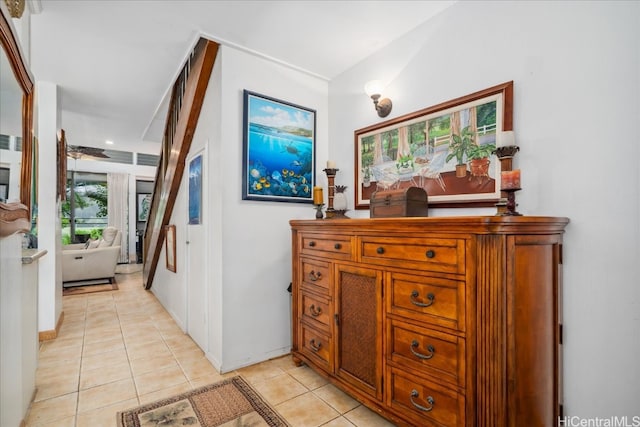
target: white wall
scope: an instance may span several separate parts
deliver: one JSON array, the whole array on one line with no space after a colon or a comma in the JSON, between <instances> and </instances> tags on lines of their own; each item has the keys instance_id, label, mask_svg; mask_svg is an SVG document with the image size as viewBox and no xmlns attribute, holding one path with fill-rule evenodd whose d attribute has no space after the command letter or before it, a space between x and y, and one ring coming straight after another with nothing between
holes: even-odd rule
<instances>
[{"instance_id":1,"label":"white wall","mask_svg":"<svg viewBox=\"0 0 640 427\"><path fill-rule=\"evenodd\" d=\"M183 331L186 331L187 323L187 316L186 295L187 290L185 260L185 239L186 224L188 220L186 204L187 202L187 196L186 183L183 178L180 191L176 199L172 216L170 223L176 226L176 272L174 273L166 268L166 258L165 243L162 244L162 249L153 281L151 290Z\"/></svg>"},{"instance_id":2,"label":"white wall","mask_svg":"<svg viewBox=\"0 0 640 427\"><path fill-rule=\"evenodd\" d=\"M39 331L54 331L62 311L62 296L61 247L61 228L59 198L57 196L57 168L56 164L57 134L59 127L58 90L57 85L49 82L36 82L35 115L35 134L37 138L38 156L37 187L37 220L38 248L47 250L52 256L45 257L38 264L39 291L38 324Z\"/></svg>"},{"instance_id":3,"label":"white wall","mask_svg":"<svg viewBox=\"0 0 640 427\"><path fill-rule=\"evenodd\" d=\"M293 218L315 218L311 204L241 201L242 130L243 88L316 110L316 173L327 158L328 136L328 86L326 82L282 66L230 48L222 49L222 129L221 140L211 142L221 147L222 169L222 249L223 329L222 334L223 370L229 370L289 352L291 347L290 296L286 291L291 279L291 244L289 220ZM326 184L326 177L318 176L318 182Z\"/></svg>"},{"instance_id":4,"label":"white wall","mask_svg":"<svg viewBox=\"0 0 640 427\"><path fill-rule=\"evenodd\" d=\"M565 413L582 417L625 415L640 415L640 286L639 221L640 177L636 163L640 154L637 133L640 90L640 2L487 2L460 2L330 82L329 152L341 169L337 181L353 185L353 131L380 121L362 89L365 82L377 77L390 83L385 95L394 101L390 119L510 80L514 80L514 128L520 151L514 162L522 169L523 190L518 193L518 210L526 215L567 216L572 220L566 231L564 249L564 363ZM431 216L487 213L487 209L430 209ZM364 210L358 216L369 216Z\"/></svg>"},{"instance_id":5,"label":"white wall","mask_svg":"<svg viewBox=\"0 0 640 427\"><path fill-rule=\"evenodd\" d=\"M291 281L291 246L289 220L293 218L315 218L311 204L246 201L241 199L242 167L242 139L243 89L252 91L316 110L316 172L326 162L328 142L328 86L326 82L277 63L223 45L219 51L214 71L204 103L190 156L209 142L204 166L208 171L208 190L204 196L204 221L208 222L208 251L210 260L208 269L209 323L209 341L207 355L217 368L224 372L288 353L291 345L290 296L286 289ZM180 300L188 291L178 290L181 276L166 271L161 262L151 289L181 324L185 324L184 300ZM176 222L178 234L186 221L186 185L182 185L171 222ZM178 260L184 260L184 242L178 238ZM318 176L319 185L326 185L326 177Z\"/></svg>"},{"instance_id":6,"label":"white wall","mask_svg":"<svg viewBox=\"0 0 640 427\"><path fill-rule=\"evenodd\" d=\"M22 232L0 239L0 268L2 272L0 276L0 411L0 424L4 426L19 425L25 414L22 402L22 335L22 325L21 286L23 282L23 271L21 261L21 248Z\"/></svg>"}]
</instances>

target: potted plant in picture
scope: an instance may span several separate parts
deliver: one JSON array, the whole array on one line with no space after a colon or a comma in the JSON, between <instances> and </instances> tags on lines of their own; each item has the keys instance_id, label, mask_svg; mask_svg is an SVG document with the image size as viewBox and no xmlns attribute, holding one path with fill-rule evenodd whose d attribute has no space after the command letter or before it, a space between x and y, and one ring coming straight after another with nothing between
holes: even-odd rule
<instances>
[{"instance_id":1,"label":"potted plant in picture","mask_svg":"<svg viewBox=\"0 0 640 427\"><path fill-rule=\"evenodd\" d=\"M490 162L489 158L496 149L495 144L491 143L478 145L472 144L467 151L467 155L471 172L471 177L488 177L488 174Z\"/></svg>"},{"instance_id":2,"label":"potted plant in picture","mask_svg":"<svg viewBox=\"0 0 640 427\"><path fill-rule=\"evenodd\" d=\"M468 126L463 128L460 135L452 135L452 140L449 145L449 153L446 158L446 162L448 162L455 157L457 162L456 165L456 177L461 178L466 176L467 168L466 164L464 162L464 157L470 147L473 143L474 134L473 133Z\"/></svg>"},{"instance_id":3,"label":"potted plant in picture","mask_svg":"<svg viewBox=\"0 0 640 427\"><path fill-rule=\"evenodd\" d=\"M370 166L367 166L362 169L363 177L363 185L365 188L370 186L371 180L372 171Z\"/></svg>"},{"instance_id":4,"label":"potted plant in picture","mask_svg":"<svg viewBox=\"0 0 640 427\"><path fill-rule=\"evenodd\" d=\"M399 179L402 181L409 181L413 175L414 171L414 163L413 158L411 154L401 155L396 162L396 166L398 173Z\"/></svg>"}]
</instances>

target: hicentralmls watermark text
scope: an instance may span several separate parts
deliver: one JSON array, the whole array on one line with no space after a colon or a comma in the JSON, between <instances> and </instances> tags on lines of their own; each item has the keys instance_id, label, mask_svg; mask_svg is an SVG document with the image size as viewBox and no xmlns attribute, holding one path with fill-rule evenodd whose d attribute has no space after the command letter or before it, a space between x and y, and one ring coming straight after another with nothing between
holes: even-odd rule
<instances>
[{"instance_id":1,"label":"hicentralmls watermark text","mask_svg":"<svg viewBox=\"0 0 640 427\"><path fill-rule=\"evenodd\" d=\"M596 418L585 418L577 416L558 417L558 427L640 427L640 416L634 416L630 417L626 416L614 416L606 418L594 417Z\"/></svg>"}]
</instances>

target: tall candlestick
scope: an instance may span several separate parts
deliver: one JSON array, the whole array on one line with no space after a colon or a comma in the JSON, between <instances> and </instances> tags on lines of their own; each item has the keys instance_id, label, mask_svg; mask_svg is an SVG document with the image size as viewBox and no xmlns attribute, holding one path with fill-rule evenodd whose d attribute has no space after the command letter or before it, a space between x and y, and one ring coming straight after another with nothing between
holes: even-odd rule
<instances>
[{"instance_id":1,"label":"tall candlestick","mask_svg":"<svg viewBox=\"0 0 640 427\"><path fill-rule=\"evenodd\" d=\"M326 212L326 219L333 218L335 215L335 210L333 206L335 190L335 177L338 169L334 168L326 168L324 170L327 176L328 186L328 206Z\"/></svg>"},{"instance_id":2,"label":"tall candlestick","mask_svg":"<svg viewBox=\"0 0 640 427\"><path fill-rule=\"evenodd\" d=\"M516 206L515 197L515 192L520 189L520 170L513 171L513 158L520 148L515 145L513 131L507 131L498 134L497 141L497 147L495 153L500 162L501 174L501 200L496 204L497 210L497 215L521 215L515 211Z\"/></svg>"}]
</instances>

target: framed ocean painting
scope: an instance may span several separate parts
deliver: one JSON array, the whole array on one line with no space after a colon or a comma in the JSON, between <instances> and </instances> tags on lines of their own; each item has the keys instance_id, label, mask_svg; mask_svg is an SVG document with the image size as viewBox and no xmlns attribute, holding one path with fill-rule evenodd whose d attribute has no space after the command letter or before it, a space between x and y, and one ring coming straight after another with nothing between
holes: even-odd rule
<instances>
[{"instance_id":1,"label":"framed ocean painting","mask_svg":"<svg viewBox=\"0 0 640 427\"><path fill-rule=\"evenodd\" d=\"M313 110L267 96L244 90L243 127L243 187L242 194L243 200L252 200L307 203L313 203L313 187L315 180L315 110Z\"/></svg>"},{"instance_id":2,"label":"framed ocean painting","mask_svg":"<svg viewBox=\"0 0 640 427\"><path fill-rule=\"evenodd\" d=\"M188 195L189 197L188 204L189 224L193 225L197 224L201 224L202 220L202 154L199 154L189 161L189 178Z\"/></svg>"}]
</instances>

